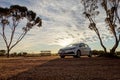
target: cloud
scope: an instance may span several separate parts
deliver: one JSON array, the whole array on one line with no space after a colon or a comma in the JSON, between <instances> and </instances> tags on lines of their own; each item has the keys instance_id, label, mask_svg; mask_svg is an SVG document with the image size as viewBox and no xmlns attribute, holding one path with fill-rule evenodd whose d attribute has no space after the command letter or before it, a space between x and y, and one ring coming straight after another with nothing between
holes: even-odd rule
<instances>
[{"instance_id":1,"label":"cloud","mask_svg":"<svg viewBox=\"0 0 120 80\"><path fill-rule=\"evenodd\" d=\"M16 48L16 49L18 48L18 50L30 49L34 48L41 47L41 44L48 45L60 45L61 47L61 43L68 41L68 43L77 42L83 42L90 43L94 42L99 41L94 31L91 31L88 27L89 22L88 20L84 18L83 13L83 7L80 1L81 0L0 0L0 5L6 7L4 6L8 6L9 7L10 5L17 4L24 6L25 6L30 10L32 10L37 13L37 15L41 17L43 22L42 28L34 27ZM102 34L101 37L104 38L104 41L111 39L111 37L109 33L105 27L105 23L102 21L100 20L104 20L102 18L104 17L102 13L98 18L96 18L97 23L97 27L98 27L101 34ZM23 25L24 22L23 21L21 25ZM17 47L19 46L23 46L21 47ZM67 44L66 42L65 44Z\"/></svg>"}]
</instances>

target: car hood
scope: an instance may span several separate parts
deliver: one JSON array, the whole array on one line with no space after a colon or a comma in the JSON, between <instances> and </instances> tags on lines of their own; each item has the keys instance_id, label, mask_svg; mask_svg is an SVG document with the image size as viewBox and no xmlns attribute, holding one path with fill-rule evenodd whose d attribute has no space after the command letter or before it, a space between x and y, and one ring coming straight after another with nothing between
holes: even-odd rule
<instances>
[{"instance_id":1,"label":"car hood","mask_svg":"<svg viewBox=\"0 0 120 80\"><path fill-rule=\"evenodd\" d=\"M77 47L73 46L71 47L65 47L59 50L68 50L76 48Z\"/></svg>"}]
</instances>

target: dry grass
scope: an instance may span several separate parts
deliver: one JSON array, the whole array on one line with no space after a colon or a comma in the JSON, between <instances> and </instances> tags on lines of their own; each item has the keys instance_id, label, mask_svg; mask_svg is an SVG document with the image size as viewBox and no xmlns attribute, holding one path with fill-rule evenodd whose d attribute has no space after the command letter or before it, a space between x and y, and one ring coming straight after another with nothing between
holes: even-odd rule
<instances>
[{"instance_id":1,"label":"dry grass","mask_svg":"<svg viewBox=\"0 0 120 80\"><path fill-rule=\"evenodd\" d=\"M62 59L58 58L58 56L49 56L47 57L42 57L20 58L4 59L0 59L0 78L4 80L6 79L11 80L120 80L120 59L101 58L96 57L90 58L86 57L76 58L66 57L68 58Z\"/></svg>"},{"instance_id":2,"label":"dry grass","mask_svg":"<svg viewBox=\"0 0 120 80\"><path fill-rule=\"evenodd\" d=\"M50 60L57 58L55 57L15 57L13 58L0 58L0 80L2 79L6 80L9 76L10 77L17 75L17 74L28 70L33 68L38 65L41 65L49 61Z\"/></svg>"}]
</instances>

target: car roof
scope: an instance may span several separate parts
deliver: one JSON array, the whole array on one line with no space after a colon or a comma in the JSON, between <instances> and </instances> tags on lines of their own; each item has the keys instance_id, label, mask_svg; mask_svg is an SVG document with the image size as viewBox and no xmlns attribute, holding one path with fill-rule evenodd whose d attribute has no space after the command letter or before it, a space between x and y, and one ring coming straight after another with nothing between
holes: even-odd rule
<instances>
[{"instance_id":1,"label":"car roof","mask_svg":"<svg viewBox=\"0 0 120 80\"><path fill-rule=\"evenodd\" d=\"M78 45L84 45L86 43L73 43L68 45L75 45L73 44Z\"/></svg>"},{"instance_id":2,"label":"car roof","mask_svg":"<svg viewBox=\"0 0 120 80\"><path fill-rule=\"evenodd\" d=\"M75 44L86 44L84 43L72 43Z\"/></svg>"}]
</instances>

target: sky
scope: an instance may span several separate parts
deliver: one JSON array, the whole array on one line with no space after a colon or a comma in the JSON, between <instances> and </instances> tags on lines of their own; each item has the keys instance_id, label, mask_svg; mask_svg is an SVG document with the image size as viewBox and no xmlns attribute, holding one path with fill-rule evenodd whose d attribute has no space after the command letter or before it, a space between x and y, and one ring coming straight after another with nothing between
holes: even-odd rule
<instances>
[{"instance_id":1,"label":"sky","mask_svg":"<svg viewBox=\"0 0 120 80\"><path fill-rule=\"evenodd\" d=\"M92 31L88 28L89 22L84 16L83 13L83 5L82 5L80 0L0 0L0 6L3 7L8 7L11 5L16 5L26 6L29 10L33 10L42 20L42 27L38 28L39 27L34 27L34 28L30 30L23 40L16 46L13 48L11 52L19 52L24 51L32 53L38 53L42 50L50 50L54 53L57 53L60 48L64 47L69 44L79 42L83 42L87 44L91 47L92 50L96 49L98 50L102 50L102 48L99 42L99 40L97 36L94 31ZM104 21L104 17L105 17L104 11L100 11L102 12L96 18L97 27L98 27L102 38L104 43L108 50L110 50L114 44L114 39L113 37L107 29L106 25ZM1 35L0 38L0 49L6 49L5 47L4 40L3 42ZM20 25L19 23L19 26L22 26L26 23L23 21L22 20ZM120 45L117 49L119 51L120 49ZM10 32L8 31L5 33L9 34ZM18 30L19 33L19 29L21 29L20 27ZM15 38L17 38L16 36Z\"/></svg>"}]
</instances>

